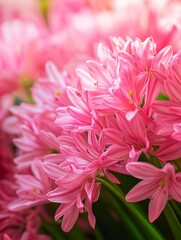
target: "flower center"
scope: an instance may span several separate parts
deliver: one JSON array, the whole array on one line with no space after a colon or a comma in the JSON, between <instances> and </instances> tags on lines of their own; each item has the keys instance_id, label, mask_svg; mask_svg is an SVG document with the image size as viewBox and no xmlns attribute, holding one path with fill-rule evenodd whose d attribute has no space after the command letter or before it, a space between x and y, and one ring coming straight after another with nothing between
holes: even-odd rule
<instances>
[{"instance_id":1,"label":"flower center","mask_svg":"<svg viewBox=\"0 0 181 240\"><path fill-rule=\"evenodd\" d=\"M165 186L166 182L163 180L162 179L159 183L160 186Z\"/></svg>"},{"instance_id":2,"label":"flower center","mask_svg":"<svg viewBox=\"0 0 181 240\"><path fill-rule=\"evenodd\" d=\"M150 72L148 72L148 77L149 79L152 75L152 73Z\"/></svg>"},{"instance_id":3,"label":"flower center","mask_svg":"<svg viewBox=\"0 0 181 240\"><path fill-rule=\"evenodd\" d=\"M127 93L131 96L135 93L132 91L130 91Z\"/></svg>"},{"instance_id":4,"label":"flower center","mask_svg":"<svg viewBox=\"0 0 181 240\"><path fill-rule=\"evenodd\" d=\"M61 94L62 93L58 91L57 93L56 91L56 96L60 96Z\"/></svg>"}]
</instances>

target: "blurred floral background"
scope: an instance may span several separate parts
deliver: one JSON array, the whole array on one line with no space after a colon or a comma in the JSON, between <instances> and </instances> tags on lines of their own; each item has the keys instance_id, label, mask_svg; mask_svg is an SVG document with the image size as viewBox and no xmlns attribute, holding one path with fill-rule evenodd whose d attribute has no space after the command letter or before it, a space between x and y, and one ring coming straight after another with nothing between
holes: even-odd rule
<instances>
[{"instance_id":1,"label":"blurred floral background","mask_svg":"<svg viewBox=\"0 0 181 240\"><path fill-rule=\"evenodd\" d=\"M180 218L181 186L181 64L181 0L175 0L23 0L0 0L0 239L5 240L81 240L155 239L181 240Z\"/></svg>"}]
</instances>

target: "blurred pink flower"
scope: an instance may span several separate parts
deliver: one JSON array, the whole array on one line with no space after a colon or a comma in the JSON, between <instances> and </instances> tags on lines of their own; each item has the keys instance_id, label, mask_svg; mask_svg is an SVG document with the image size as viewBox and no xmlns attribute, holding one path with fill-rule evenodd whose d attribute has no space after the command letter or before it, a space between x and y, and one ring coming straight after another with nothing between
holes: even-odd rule
<instances>
[{"instance_id":1,"label":"blurred pink flower","mask_svg":"<svg viewBox=\"0 0 181 240\"><path fill-rule=\"evenodd\" d=\"M14 176L16 181L17 187L17 192L16 190L17 198L8 205L8 209L12 211L21 211L25 209L27 209L33 206L40 205L48 202L46 197L47 191L48 193L51 189L51 182L48 178L44 171L43 171L41 162L39 161L34 161L31 165L31 171L28 175L28 173L21 173L17 174Z\"/></svg>"},{"instance_id":2,"label":"blurred pink flower","mask_svg":"<svg viewBox=\"0 0 181 240\"><path fill-rule=\"evenodd\" d=\"M4 234L3 239L4 240L13 240L6 234Z\"/></svg>"},{"instance_id":3,"label":"blurred pink flower","mask_svg":"<svg viewBox=\"0 0 181 240\"><path fill-rule=\"evenodd\" d=\"M42 235L38 233L41 221L40 214L42 218L43 216L44 218L44 212L43 207L37 207L33 209L28 209L23 211L15 212L9 210L8 205L17 198L16 193L17 186L13 179L9 180L3 179L4 180L0 180L0 238L4 237L4 238L9 240L8 237L12 240L16 240L18 239L25 240L34 238L31 236L34 236L36 240L37 239L42 236L43 240L44 239L51 240L51 238L47 236L43 235L43 236Z\"/></svg>"},{"instance_id":4,"label":"blurred pink flower","mask_svg":"<svg viewBox=\"0 0 181 240\"><path fill-rule=\"evenodd\" d=\"M5 0L0 0L0 22L13 19L26 19L36 20L38 16L39 13L40 15L39 5L39 1L33 0L25 0L27 1L22 0L18 0L16 1L12 0L8 0L4 1Z\"/></svg>"},{"instance_id":5,"label":"blurred pink flower","mask_svg":"<svg viewBox=\"0 0 181 240\"><path fill-rule=\"evenodd\" d=\"M22 88L21 84L28 80L33 80L37 75L38 68L37 70L34 65L34 60L37 49L37 43L41 37L40 32L37 25L29 21L15 20L10 21L5 21L1 24L0 29L0 51L1 57L0 61L1 77L0 76L1 86L0 95L6 93L10 93L16 91L20 91Z\"/></svg>"}]
</instances>

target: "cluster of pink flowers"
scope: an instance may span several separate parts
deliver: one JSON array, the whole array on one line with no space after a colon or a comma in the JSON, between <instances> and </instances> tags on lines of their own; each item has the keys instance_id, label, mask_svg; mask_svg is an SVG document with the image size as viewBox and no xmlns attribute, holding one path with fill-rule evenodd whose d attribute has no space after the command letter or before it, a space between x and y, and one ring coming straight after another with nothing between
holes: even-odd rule
<instances>
[{"instance_id":1,"label":"cluster of pink flowers","mask_svg":"<svg viewBox=\"0 0 181 240\"><path fill-rule=\"evenodd\" d=\"M52 0L50 6L40 14L40 7L36 1L26 1L30 6L27 16L16 6L5 15L0 1L0 66L1 72L0 109L0 238L7 240L27 239L48 240L52 238L39 232L42 219L49 220L45 205L51 202L60 204L55 214L55 221L62 219L61 224L62 229L67 232L73 227L80 213L87 212L90 225L94 228L96 221L91 205L98 200L101 189L101 184L98 179L102 178L119 185L118 174L129 175L141 180L126 194L126 201L133 202L150 199L148 214L149 221L153 222L159 217L169 200L181 201L181 150L180 146L181 142L181 56L179 38L181 34L181 19L177 12L181 5L176 1L165 1L167 7L163 13L163 7L160 3L157 13L153 11L154 1L139 1L145 9L138 20L139 8L130 1L123 6L117 1L100 1L100 5L96 5L96 1L60 1ZM132 14L128 24L128 17L119 12L128 9L137 11L137 15ZM154 30L148 23L155 20ZM143 23L142 18L146 19Z\"/></svg>"}]
</instances>

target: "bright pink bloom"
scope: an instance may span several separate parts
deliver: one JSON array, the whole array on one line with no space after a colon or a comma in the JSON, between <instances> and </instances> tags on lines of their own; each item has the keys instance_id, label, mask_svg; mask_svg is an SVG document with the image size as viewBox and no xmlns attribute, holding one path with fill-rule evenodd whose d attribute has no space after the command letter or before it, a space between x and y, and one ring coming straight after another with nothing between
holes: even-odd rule
<instances>
[{"instance_id":1,"label":"bright pink bloom","mask_svg":"<svg viewBox=\"0 0 181 240\"><path fill-rule=\"evenodd\" d=\"M163 137L166 139L159 144L159 148L156 150L155 155L162 161L175 160L181 157L180 143L180 128L181 104L180 90L181 86L181 73L180 69L181 65L180 63L181 59L180 53L175 55L173 55L167 67L163 65L160 71L154 73L157 78L162 85L162 92L167 96L167 100L158 100L154 101L151 107L154 112L153 119L154 119L152 129L157 136ZM164 126L163 124L164 121Z\"/></svg>"},{"instance_id":2,"label":"bright pink bloom","mask_svg":"<svg viewBox=\"0 0 181 240\"><path fill-rule=\"evenodd\" d=\"M132 188L126 196L126 200L130 202L134 202L141 201L145 199L150 198L149 209L149 218L150 222L155 221L159 216L163 210L166 204L169 199L173 199L181 203L181 195L180 191L181 185L181 173L176 173L173 165L169 163L165 165L162 169L157 168L149 163L137 162L133 163L129 163L126 167L128 172L132 175L137 178L142 179L136 186Z\"/></svg>"},{"instance_id":3,"label":"bright pink bloom","mask_svg":"<svg viewBox=\"0 0 181 240\"><path fill-rule=\"evenodd\" d=\"M95 217L92 212L92 203L98 200L100 188L100 184L95 182L95 171L84 172L83 170L79 170L76 162L69 164L74 168L67 167L67 169L62 169L56 165L51 163L46 163L43 168L50 178L54 178L58 187L53 190L47 194L48 201L61 203L61 206L57 210L55 216L55 220L57 220L63 216L62 225L62 229L67 232L72 228L76 221L78 217L79 213L86 211L88 212L88 216L90 224L94 229L95 225ZM54 171L54 176L52 176L52 171Z\"/></svg>"},{"instance_id":4,"label":"bright pink bloom","mask_svg":"<svg viewBox=\"0 0 181 240\"><path fill-rule=\"evenodd\" d=\"M179 84L180 74L178 66L179 55L173 55L172 47L166 47L157 53L155 44L150 37L143 42L139 39L129 39L125 41L119 38L112 38L113 50L101 44L98 49L98 61L88 61L85 65L76 70L78 78L64 73L60 74L54 65L49 62L47 66L48 79L41 79L36 82L31 91L34 104L23 103L19 106L14 106L10 109L14 117L2 125L10 132L16 135L14 142L17 148L17 156L14 161L18 172L15 176L15 189L17 194L8 203L9 209L17 211L46 203L48 201L61 204L55 215L56 220L62 217L62 227L64 231L69 231L75 223L80 213L87 211L90 225L95 227L95 217L92 211L92 204L99 199L100 185L95 178L105 176L112 182L119 183L118 179L110 172L135 175L128 168L132 169L132 162L148 168L148 173L143 173L149 175L149 170L158 172L157 177L148 181L148 190L150 182L150 196L156 196L156 200L151 201L151 210L157 199L157 194L161 192L162 179L168 193L162 206L150 217L153 221L163 209L169 196L177 201L180 197L177 192L177 186L180 180L180 173L175 174L173 165L167 163L163 169L158 169L149 164L139 163L140 155L145 154L149 159L149 154L154 154L160 161L174 160L181 156L180 142L173 138L170 133L165 135L156 130L160 128L164 132L161 122L167 108L166 104L157 108L155 101L164 88L174 103L179 104L179 94L173 83ZM178 122L174 122L169 119L173 127ZM154 182L154 187L151 186L151 180ZM170 186L175 184L172 191Z\"/></svg>"},{"instance_id":5,"label":"bright pink bloom","mask_svg":"<svg viewBox=\"0 0 181 240\"><path fill-rule=\"evenodd\" d=\"M42 118L46 115L42 114L33 121L33 119L31 119L24 124L20 127L20 131L19 138L15 138L14 141L15 145L19 148L19 152L17 157L15 158L15 162L18 166L19 169L25 169L30 167L33 160L38 159L42 159L43 156L50 153L54 151L59 152L59 146L56 135L55 135L51 125L47 130L46 127L46 123L47 123L45 118ZM44 121L45 119L45 124L43 127Z\"/></svg>"},{"instance_id":6,"label":"bright pink bloom","mask_svg":"<svg viewBox=\"0 0 181 240\"><path fill-rule=\"evenodd\" d=\"M61 107L57 108L57 115L56 119L55 124L61 127L66 130L69 130L84 131L88 130L96 121L96 114L93 109L91 102L89 99L89 96L87 91L82 91L81 94L78 90L71 87L67 87L67 94L69 99L71 103L69 106L65 107Z\"/></svg>"},{"instance_id":7,"label":"bright pink bloom","mask_svg":"<svg viewBox=\"0 0 181 240\"><path fill-rule=\"evenodd\" d=\"M133 40L129 39L125 41L119 38L112 38L113 50L110 49L102 45L99 45L98 52L99 61L88 61L86 66L89 70L77 69L76 71L81 80L81 82L83 89L88 90L92 98L90 98L95 109L103 115L107 115L107 112L112 115L117 110L125 112L127 119L131 120L141 108L146 114L151 115L150 106L159 94L160 86L152 72L153 69L160 69L163 64L167 66L172 56L172 47L166 47L157 53L156 50L155 44L152 39L148 38L143 42L138 39Z\"/></svg>"},{"instance_id":8,"label":"bright pink bloom","mask_svg":"<svg viewBox=\"0 0 181 240\"><path fill-rule=\"evenodd\" d=\"M148 153L151 149L150 144L148 137L148 133L146 127L147 122L141 112L138 112L134 118L132 120L128 121L123 114L116 114L116 123L114 126L112 122L112 127L103 130L103 131L105 135L105 140L108 145L110 145L107 150L107 157L109 157L113 159L117 159L117 160L122 166L122 173L127 174L127 171L125 167L127 163L133 161L137 161L142 153L146 154L148 157Z\"/></svg>"},{"instance_id":9,"label":"bright pink bloom","mask_svg":"<svg viewBox=\"0 0 181 240\"><path fill-rule=\"evenodd\" d=\"M62 136L59 138L60 142L60 148L64 158L64 161L60 160L60 164L58 165L52 163L53 156L48 156L45 158L44 169L48 176L56 182L57 188L47 194L48 201L61 203L61 205L58 209L55 216L56 221L63 216L62 225L62 229L67 232L72 228L80 213L86 211L88 212L88 217L90 224L94 229L95 225L95 217L92 212L92 203L98 200L100 188L100 184L96 182L96 177L105 175L112 181L119 183L116 177L109 172L110 170L120 172L119 162L117 159L111 158L112 159L107 158L107 153L104 148L106 148L102 134L98 137L95 132L90 130L87 137L84 133L72 132L71 136Z\"/></svg>"}]
</instances>

